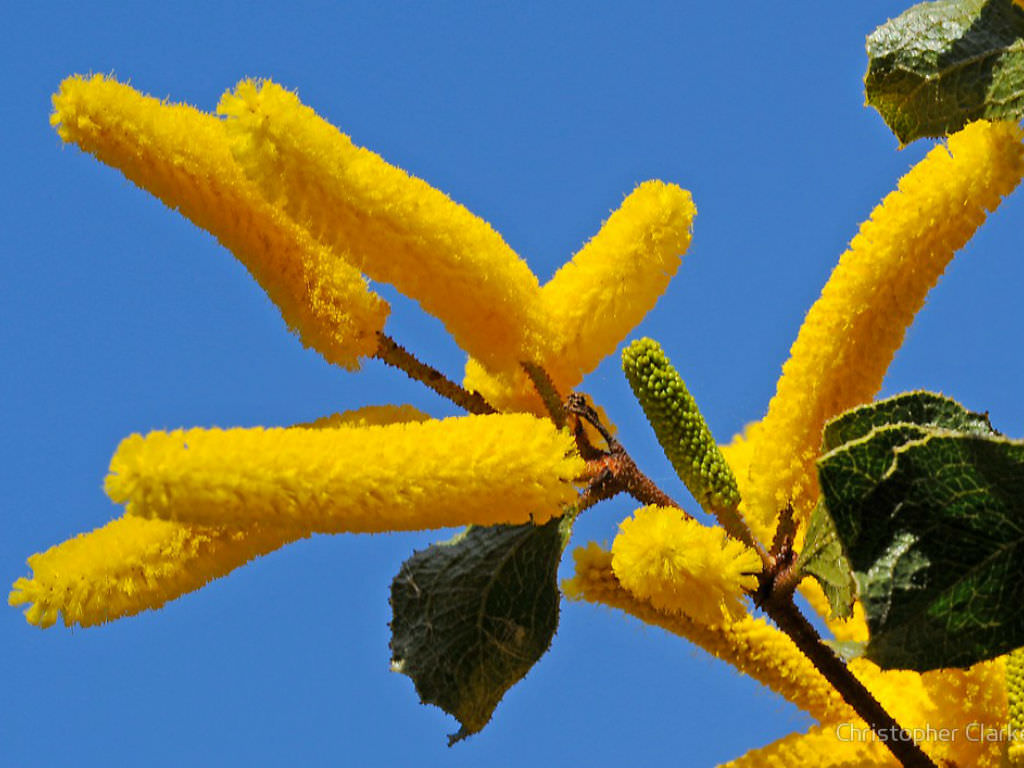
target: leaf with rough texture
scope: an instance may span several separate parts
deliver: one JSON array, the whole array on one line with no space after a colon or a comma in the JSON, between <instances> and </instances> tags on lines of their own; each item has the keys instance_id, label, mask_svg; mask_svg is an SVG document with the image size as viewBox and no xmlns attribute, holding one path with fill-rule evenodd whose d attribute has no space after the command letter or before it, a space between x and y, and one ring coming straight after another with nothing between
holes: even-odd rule
<instances>
[{"instance_id":1,"label":"leaf with rough texture","mask_svg":"<svg viewBox=\"0 0 1024 768\"><path fill-rule=\"evenodd\" d=\"M988 435L998 434L992 427L987 414L974 413L950 398L927 391L915 391L898 395L851 409L828 422L823 432L822 455L844 444L863 438L875 428L898 424L910 424L943 428L969 434Z\"/></svg>"},{"instance_id":2,"label":"leaf with rough texture","mask_svg":"<svg viewBox=\"0 0 1024 768\"><path fill-rule=\"evenodd\" d=\"M925 136L945 136L980 118L1018 120L1024 115L1024 12L1010 0L941 0L918 4L876 29L867 39L869 66L864 80L868 105L876 108L903 145Z\"/></svg>"},{"instance_id":3,"label":"leaf with rough texture","mask_svg":"<svg viewBox=\"0 0 1024 768\"><path fill-rule=\"evenodd\" d=\"M856 594L856 585L850 565L845 556L833 522L823 504L819 503L812 513L802 550L796 566L802 574L809 574L818 581L829 603L833 619L847 619L852 615Z\"/></svg>"},{"instance_id":4,"label":"leaf with rough texture","mask_svg":"<svg viewBox=\"0 0 1024 768\"><path fill-rule=\"evenodd\" d=\"M560 594L557 585L557 570L570 525L566 519L553 519L544 525L471 526L449 541L433 545L412 555L403 565L391 585L392 668L411 677L423 702L437 705L460 720L461 729L449 737L449 745L481 730L489 721L494 710L507 690L526 675L548 648L558 624Z\"/></svg>"},{"instance_id":5,"label":"leaf with rough texture","mask_svg":"<svg viewBox=\"0 0 1024 768\"><path fill-rule=\"evenodd\" d=\"M818 465L823 497L855 576L871 634L865 656L884 668L906 668L922 671L944 667L964 667L1024 645L1024 521L1024 443L1001 438L912 425L884 426L823 456Z\"/></svg>"}]
</instances>

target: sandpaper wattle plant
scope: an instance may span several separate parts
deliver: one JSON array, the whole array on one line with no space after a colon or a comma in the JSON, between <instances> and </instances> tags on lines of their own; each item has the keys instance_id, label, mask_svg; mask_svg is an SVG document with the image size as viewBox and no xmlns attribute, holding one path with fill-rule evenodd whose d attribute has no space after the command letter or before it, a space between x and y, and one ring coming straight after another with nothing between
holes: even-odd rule
<instances>
[{"instance_id":1,"label":"sandpaper wattle plant","mask_svg":"<svg viewBox=\"0 0 1024 768\"><path fill-rule=\"evenodd\" d=\"M931 151L865 221L805 320L765 415L727 445L717 446L683 380L661 347L649 338L631 343L623 353L623 369L666 455L714 526L693 519L642 473L616 438L604 411L578 390L585 375L615 351L661 297L688 247L696 209L688 192L673 184L650 180L636 187L583 247L544 285L489 225L438 191L357 145L285 89L269 81L244 81L224 96L214 115L151 98L107 76L69 77L54 97L53 123L61 138L96 156L209 232L240 260L279 308L286 325L329 362L354 372L365 358L377 358L422 382L466 411L466 416L437 420L406 405L364 406L305 424L265 428L193 429L128 436L116 450L104 488L124 515L28 559L32 574L15 582L9 598L34 625L95 625L158 607L270 551L315 533L360 533L470 525L470 530L436 557L464 557L478 569L493 565L489 552L528 551L544 530L545 578L551 578L574 519L592 505L624 491L640 503L607 551L592 543L575 550L576 575L561 586L567 598L607 604L685 638L779 693L815 719L814 727L738 758L733 766L974 765L1024 764L1019 747L967 737L966 725L1022 726L1022 665L1017 653L982 661L967 669L885 670L864 658L841 662L795 609L792 593L799 588L838 641L866 641L869 627L861 601L844 621L832 616L823 589L793 568L821 494L816 467L827 422L875 397L906 330L953 255L1024 176L1022 133L1012 122L973 122ZM468 357L461 385L416 358L384 332L389 307L367 281L391 284L439 320ZM403 569L393 588L395 665L413 676L422 697L457 714L465 735L483 727L504 690L526 672L517 666L486 693L433 692L417 671L416 643L400 637ZM852 736L928 726L955 730L959 737L910 744ZM551 636L523 639L516 630L512 639L536 645L526 669L546 648ZM530 594L508 593L510 602L531 602Z\"/></svg>"}]
</instances>

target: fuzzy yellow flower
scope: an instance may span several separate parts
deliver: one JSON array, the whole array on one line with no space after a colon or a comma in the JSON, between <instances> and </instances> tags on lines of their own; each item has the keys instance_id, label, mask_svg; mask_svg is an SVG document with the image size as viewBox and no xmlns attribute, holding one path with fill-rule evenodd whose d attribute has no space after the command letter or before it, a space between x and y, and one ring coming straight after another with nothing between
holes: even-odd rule
<instances>
[{"instance_id":1,"label":"fuzzy yellow flower","mask_svg":"<svg viewBox=\"0 0 1024 768\"><path fill-rule=\"evenodd\" d=\"M385 301L368 289L365 278L339 252L330 250L274 206L267 203L232 158L228 137L220 120L186 105L165 103L101 75L67 78L53 99L54 110L51 121L64 141L71 142L108 164L213 235L245 265L279 308L286 323L298 333L303 343L319 351L331 363L356 369L360 358L372 355L389 311Z\"/></svg>"},{"instance_id":2,"label":"fuzzy yellow flower","mask_svg":"<svg viewBox=\"0 0 1024 768\"><path fill-rule=\"evenodd\" d=\"M126 510L122 517L29 558L33 576L17 579L8 599L35 625L93 625L159 606L267 552L314 533L375 532L473 525L541 523L583 508L623 461L607 434L603 452L584 438L584 423L561 426L558 402L545 419L542 372L563 398L616 347L661 296L689 245L695 208L688 191L656 180L639 185L584 247L543 288L523 260L483 221L440 192L354 143L283 88L267 81L244 81L222 98L217 116L151 99L107 77L67 79L54 99L53 123L61 137L100 158L217 237L247 267L303 342L340 367L355 369L363 357L379 356L432 386L444 375L408 362L383 332L388 305L369 289L366 277L393 285L439 319L468 355L465 378L475 415L436 421L406 406L362 409L290 427L179 430L126 437L112 458L105 491ZM697 412L692 399L669 396L655 413L678 433L669 456L682 468L695 444L703 452L690 478L718 478L702 495L731 513L737 530L704 526L665 501L643 507L623 523L609 553L592 544L576 553L577 575L563 585L570 598L605 603L687 638L786 697L817 720L811 729L740 757L733 766L884 766L894 759L832 687L791 637L749 611L745 601L780 551L753 548L770 542L782 509L791 505L802 524L818 497L813 467L827 419L874 396L906 329L951 258L1024 175L1022 131L1010 123L979 122L966 127L921 161L865 222L807 316L765 416L719 455L707 430L685 431ZM1022 658L1016 653L963 670L885 671L861 659L848 668L881 704L909 729L949 729L954 738L921 738L921 747L937 763L991 767L1023 763L1021 744L973 738L969 729L1015 726L1024 720ZM830 624L837 639L864 638L861 609L847 625ZM663 371L647 385L654 392L685 390ZM805 590L816 610L824 609L820 590L808 583Z\"/></svg>"},{"instance_id":3,"label":"fuzzy yellow flower","mask_svg":"<svg viewBox=\"0 0 1024 768\"><path fill-rule=\"evenodd\" d=\"M132 435L123 441L112 459L105 489L114 502L125 504L128 514L203 525L256 523L320 533L420 530L454 525L545 522L575 500L574 479L584 471L570 436L547 421L523 414L495 414L413 423L361 427L193 430Z\"/></svg>"},{"instance_id":4,"label":"fuzzy yellow flower","mask_svg":"<svg viewBox=\"0 0 1024 768\"><path fill-rule=\"evenodd\" d=\"M571 386L619 343L663 291L685 251L694 209L688 191L658 181L642 184L588 246L553 280L546 300L532 271L488 224L434 188L356 144L275 83L244 81L222 97L219 116L149 97L107 76L69 77L54 97L51 122L62 139L97 157L212 234L244 264L280 309L288 326L329 361L350 370L374 355L433 386L439 376L382 335L389 306L369 288L366 277L392 284L440 320L488 377L521 376L524 361L549 366L560 383ZM407 406L372 406L285 428L193 429L128 436L116 450L105 486L112 500L125 506L125 516L28 558L33 574L15 581L8 603L25 606L28 622L45 627L57 622L89 626L158 607L270 551L317 532L375 532L476 524L540 524L574 506L584 466L571 433L536 415L488 412L518 410L497 393L492 404L464 392L459 404L473 403L474 416L437 421ZM586 299L576 316L557 299L568 292Z\"/></svg>"},{"instance_id":5,"label":"fuzzy yellow flower","mask_svg":"<svg viewBox=\"0 0 1024 768\"><path fill-rule=\"evenodd\" d=\"M827 420L874 397L910 323L952 258L985 220L986 211L995 211L1003 197L1013 191L1024 173L1021 129L1013 123L980 121L970 124L928 153L870 215L840 260L817 302L811 307L793 345L765 417L749 434L751 457L748 472L737 475L749 517L765 534L772 530L779 511L792 502L799 519L806 520L818 496L816 473L813 468L820 446L822 428Z\"/></svg>"},{"instance_id":6,"label":"fuzzy yellow flower","mask_svg":"<svg viewBox=\"0 0 1024 768\"><path fill-rule=\"evenodd\" d=\"M244 81L223 98L217 110L228 118L224 123L236 161L271 203L278 205L294 220L303 222L319 241L329 243L372 279L393 284L442 321L459 345L492 368L510 368L535 356L528 346L539 299L538 281L527 265L486 222L450 200L446 195L388 163L369 150L355 146L351 140L300 102L296 95L271 82Z\"/></svg>"},{"instance_id":7,"label":"fuzzy yellow flower","mask_svg":"<svg viewBox=\"0 0 1024 768\"><path fill-rule=\"evenodd\" d=\"M704 526L676 509L651 506L639 510L620 524L620 530L612 546L612 567L616 576L628 591L663 612L685 614L706 624L714 624L739 617L747 612L742 600L743 590L754 590L761 563L758 555L739 541L728 538L723 528Z\"/></svg>"}]
</instances>

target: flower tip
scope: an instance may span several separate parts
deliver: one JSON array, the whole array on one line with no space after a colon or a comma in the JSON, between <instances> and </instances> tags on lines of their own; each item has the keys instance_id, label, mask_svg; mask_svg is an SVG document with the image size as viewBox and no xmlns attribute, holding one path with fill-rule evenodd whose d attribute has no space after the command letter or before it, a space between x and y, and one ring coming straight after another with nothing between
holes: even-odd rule
<instances>
[{"instance_id":1,"label":"flower tip","mask_svg":"<svg viewBox=\"0 0 1024 768\"><path fill-rule=\"evenodd\" d=\"M644 353L648 353L654 351L661 351L660 344L649 337L643 337L632 341L622 351L622 360L623 368L627 371L636 366L638 360Z\"/></svg>"},{"instance_id":2,"label":"flower tip","mask_svg":"<svg viewBox=\"0 0 1024 768\"><path fill-rule=\"evenodd\" d=\"M33 594L38 589L33 589L34 585L33 580L21 576L13 584L8 597L8 604L13 607L24 605L30 606L23 612L27 622L42 629L49 628L57 622L58 610L53 605L46 605Z\"/></svg>"},{"instance_id":3,"label":"flower tip","mask_svg":"<svg viewBox=\"0 0 1024 768\"><path fill-rule=\"evenodd\" d=\"M30 601L25 592L25 589L30 581L24 577L20 577L13 583L11 591L8 597L8 605L14 607L25 604Z\"/></svg>"}]
</instances>

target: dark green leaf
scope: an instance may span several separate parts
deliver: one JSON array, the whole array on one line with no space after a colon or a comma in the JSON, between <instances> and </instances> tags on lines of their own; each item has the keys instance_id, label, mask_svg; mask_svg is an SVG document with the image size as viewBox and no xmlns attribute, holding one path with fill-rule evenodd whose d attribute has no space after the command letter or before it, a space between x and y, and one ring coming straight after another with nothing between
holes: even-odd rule
<instances>
[{"instance_id":1,"label":"dark green leaf","mask_svg":"<svg viewBox=\"0 0 1024 768\"><path fill-rule=\"evenodd\" d=\"M970 434L989 435L999 434L992 428L987 415L971 412L955 401L941 395L925 391L916 391L898 395L851 409L829 422L824 429L822 453L826 453L844 444L864 437L877 427L896 424L909 424L938 427Z\"/></svg>"},{"instance_id":2,"label":"dark green leaf","mask_svg":"<svg viewBox=\"0 0 1024 768\"><path fill-rule=\"evenodd\" d=\"M833 522L823 504L819 504L813 511L807 531L803 548L796 567L803 573L812 575L818 580L829 603L833 618L846 619L851 616L856 595L856 585L851 568L845 556Z\"/></svg>"},{"instance_id":3,"label":"dark green leaf","mask_svg":"<svg viewBox=\"0 0 1024 768\"><path fill-rule=\"evenodd\" d=\"M864 437L846 444L822 457L817 464L823 500L845 550L849 553L851 543L861 541L862 528L874 523L864 516L870 498L895 462L895 449L910 441L928 436L927 428L911 424L897 424L876 428Z\"/></svg>"},{"instance_id":4,"label":"dark green leaf","mask_svg":"<svg viewBox=\"0 0 1024 768\"><path fill-rule=\"evenodd\" d=\"M1024 645L1024 497L1024 443L927 427L896 425L878 429L825 455L818 464L824 499L857 581L860 597L867 615L870 634L865 656L885 668L907 668L922 671L943 667L964 667Z\"/></svg>"},{"instance_id":5,"label":"dark green leaf","mask_svg":"<svg viewBox=\"0 0 1024 768\"><path fill-rule=\"evenodd\" d=\"M875 30L867 39L869 66L864 80L868 105L875 107L903 145L923 136L942 136L954 132L972 120L984 118L1019 120L1024 114L1024 12L1009 0L941 0L918 4Z\"/></svg>"},{"instance_id":6,"label":"dark green leaf","mask_svg":"<svg viewBox=\"0 0 1024 768\"><path fill-rule=\"evenodd\" d=\"M964 421L968 412L953 401L927 392L905 394L850 410L828 423L823 434L823 452L852 440L838 457L831 457L827 465L831 481L844 483L832 495L850 504L859 504L865 495L873 491L891 464L893 448L911 439L925 435L925 431L914 424L890 425L891 420L903 417L911 421L928 423L936 419L952 422ZM857 588L852 569L845 555L833 516L824 503L819 503L812 514L798 566L802 572L815 576L822 588L834 617L844 619L851 617ZM854 516L840 517L849 526L857 520ZM847 540L854 533L847 530L842 540ZM832 471L836 466L844 471L837 473Z\"/></svg>"},{"instance_id":7,"label":"dark green leaf","mask_svg":"<svg viewBox=\"0 0 1024 768\"><path fill-rule=\"evenodd\" d=\"M482 527L472 526L452 539L416 553L405 562L391 585L392 629L392 668L411 677L423 702L437 705L460 720L461 728L449 738L449 745L484 728L505 692L521 679L546 651L557 628L560 596L557 585L557 569L568 531L569 521L555 519L542 526L531 525Z\"/></svg>"}]
</instances>

